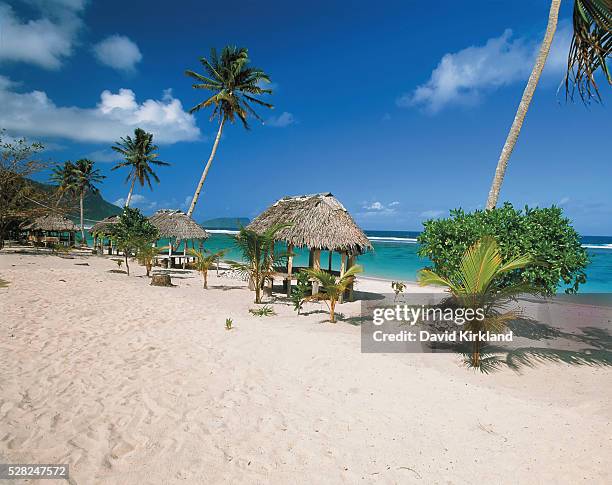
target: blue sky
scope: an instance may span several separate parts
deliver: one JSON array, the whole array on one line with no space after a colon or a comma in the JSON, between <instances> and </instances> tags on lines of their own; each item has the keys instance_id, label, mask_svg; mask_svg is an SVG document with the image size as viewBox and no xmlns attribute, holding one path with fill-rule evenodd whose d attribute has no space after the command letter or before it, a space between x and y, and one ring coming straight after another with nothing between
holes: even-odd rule
<instances>
[{"instance_id":1,"label":"blue sky","mask_svg":"<svg viewBox=\"0 0 612 485\"><path fill-rule=\"evenodd\" d=\"M162 207L184 207L195 188L217 128L204 111L192 116L186 112L204 96L192 88L184 69L199 69L198 57L207 56L210 48L231 44L248 47L254 64L266 70L273 80L275 110L260 113L268 122L247 132L238 124L226 129L196 211L196 218L254 216L282 195L332 191L365 229L420 230L423 219L442 216L455 206L470 210L483 207L497 160L546 25L549 2L359 2L240 2L233 4L193 1L169 3L66 0L0 0L0 125L12 135L41 140L48 146L45 156L55 161L92 157L107 177L101 189L106 200L115 201L126 196L125 174L110 171L115 159L109 147L139 125L155 134L161 158L173 166L159 168L160 186L136 190L135 203L148 213ZM570 36L571 2L564 2L556 42L510 163L500 199L519 205L561 205L582 234L612 234L611 160L609 144L611 120L608 106L565 103L563 93L557 94ZM609 104L612 91L602 83L603 97Z\"/></svg>"}]
</instances>

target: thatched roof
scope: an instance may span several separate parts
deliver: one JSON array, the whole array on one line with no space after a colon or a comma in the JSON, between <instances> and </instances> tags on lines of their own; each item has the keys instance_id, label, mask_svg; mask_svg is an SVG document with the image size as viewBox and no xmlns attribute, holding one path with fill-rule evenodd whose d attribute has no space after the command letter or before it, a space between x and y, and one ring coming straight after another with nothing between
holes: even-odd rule
<instances>
[{"instance_id":1,"label":"thatched roof","mask_svg":"<svg viewBox=\"0 0 612 485\"><path fill-rule=\"evenodd\" d=\"M78 227L69 219L63 216L55 214L49 214L36 218L33 222L24 224L21 229L28 230L54 232L74 232L78 231Z\"/></svg>"},{"instance_id":2,"label":"thatched roof","mask_svg":"<svg viewBox=\"0 0 612 485\"><path fill-rule=\"evenodd\" d=\"M338 251L346 251L350 253L362 253L372 248L370 241L356 224L344 206L330 193L317 194L283 198L279 200L251 222L247 228L260 233L277 224L291 223L290 227L280 230L277 234L277 240L284 241L298 247Z\"/></svg>"},{"instance_id":3,"label":"thatched roof","mask_svg":"<svg viewBox=\"0 0 612 485\"><path fill-rule=\"evenodd\" d=\"M90 228L89 231L92 234L96 233L103 235L110 235L112 231L113 226L119 222L119 215L114 215L104 218L103 220L99 221Z\"/></svg>"},{"instance_id":4,"label":"thatched roof","mask_svg":"<svg viewBox=\"0 0 612 485\"><path fill-rule=\"evenodd\" d=\"M172 210L164 209L158 211L149 218L150 222L157 227L161 237L165 238L172 237L183 240L196 239L206 239L209 237L206 231L190 217L183 212L178 210Z\"/></svg>"}]
</instances>

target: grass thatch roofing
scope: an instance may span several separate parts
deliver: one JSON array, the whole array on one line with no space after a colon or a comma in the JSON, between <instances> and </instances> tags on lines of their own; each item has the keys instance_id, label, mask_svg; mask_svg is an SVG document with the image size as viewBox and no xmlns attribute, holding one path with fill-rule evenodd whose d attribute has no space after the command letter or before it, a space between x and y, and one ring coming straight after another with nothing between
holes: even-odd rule
<instances>
[{"instance_id":1,"label":"grass thatch roofing","mask_svg":"<svg viewBox=\"0 0 612 485\"><path fill-rule=\"evenodd\" d=\"M182 240L197 239L207 239L209 236L205 230L190 217L183 212L178 210L173 210L163 209L158 211L149 218L150 222L157 227L161 237L165 238L172 237Z\"/></svg>"},{"instance_id":2,"label":"grass thatch roofing","mask_svg":"<svg viewBox=\"0 0 612 485\"><path fill-rule=\"evenodd\" d=\"M299 247L337 251L346 251L350 253L362 253L372 248L370 241L356 224L344 206L330 193L317 194L283 198L279 200L251 222L247 227L257 232L261 233L274 225L289 223L290 227L280 230L277 234L277 240L281 240Z\"/></svg>"},{"instance_id":3,"label":"grass thatch roofing","mask_svg":"<svg viewBox=\"0 0 612 485\"><path fill-rule=\"evenodd\" d=\"M55 214L49 214L36 218L33 222L24 224L21 229L35 231L58 232L74 232L78 231L78 227L69 219L63 216Z\"/></svg>"},{"instance_id":4,"label":"grass thatch roofing","mask_svg":"<svg viewBox=\"0 0 612 485\"><path fill-rule=\"evenodd\" d=\"M114 215L105 218L93 225L89 230L90 234L110 235L112 231L113 226L118 223L119 219L119 215Z\"/></svg>"}]
</instances>

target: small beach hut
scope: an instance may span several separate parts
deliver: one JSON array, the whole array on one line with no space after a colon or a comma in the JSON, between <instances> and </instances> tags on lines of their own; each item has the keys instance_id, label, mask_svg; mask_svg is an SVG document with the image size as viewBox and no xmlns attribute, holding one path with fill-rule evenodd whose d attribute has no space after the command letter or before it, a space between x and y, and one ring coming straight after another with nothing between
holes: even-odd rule
<instances>
[{"instance_id":1,"label":"small beach hut","mask_svg":"<svg viewBox=\"0 0 612 485\"><path fill-rule=\"evenodd\" d=\"M290 224L290 226L279 231L276 236L276 240L286 242L288 251L292 252L293 248L306 248L310 250L309 267L321 269L321 250L329 251L328 271L331 271L333 252L338 252L341 256L340 276L354 264L356 256L372 249L371 243L342 204L330 192L284 198L277 201L251 222L247 227L256 232L261 233L277 224ZM285 279L289 295L294 271L293 258L289 256Z\"/></svg>"},{"instance_id":2,"label":"small beach hut","mask_svg":"<svg viewBox=\"0 0 612 485\"><path fill-rule=\"evenodd\" d=\"M182 265L184 269L187 258L186 250L188 241L192 241L192 247L196 240L201 241L206 240L209 236L207 232L197 223L193 219L183 212L179 210L162 209L158 211L149 218L150 222L158 229L161 238L166 239L170 239L168 255L160 255L158 259L167 259L167 267L173 267L176 259L182 259ZM177 243L183 242L183 254L173 254L173 249L172 239L176 239Z\"/></svg>"},{"instance_id":3,"label":"small beach hut","mask_svg":"<svg viewBox=\"0 0 612 485\"><path fill-rule=\"evenodd\" d=\"M95 223L89 230L94 239L94 248L100 248L103 252L106 246L108 249L108 254L113 254L113 246L111 237L113 228L119 221L119 215L114 215L105 218Z\"/></svg>"},{"instance_id":4,"label":"small beach hut","mask_svg":"<svg viewBox=\"0 0 612 485\"><path fill-rule=\"evenodd\" d=\"M62 244L69 246L75 242L75 234L79 229L70 219L58 214L50 214L38 217L31 222L27 222L20 228L28 232L28 239L35 244L43 244L47 245Z\"/></svg>"}]
</instances>

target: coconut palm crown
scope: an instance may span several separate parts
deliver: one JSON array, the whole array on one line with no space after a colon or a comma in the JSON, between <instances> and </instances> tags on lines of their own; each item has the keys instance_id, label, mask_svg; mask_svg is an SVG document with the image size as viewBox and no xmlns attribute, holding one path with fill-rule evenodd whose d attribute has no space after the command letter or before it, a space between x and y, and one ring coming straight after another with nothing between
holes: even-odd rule
<instances>
[{"instance_id":1,"label":"coconut palm crown","mask_svg":"<svg viewBox=\"0 0 612 485\"><path fill-rule=\"evenodd\" d=\"M249 129L248 117L252 117L263 122L263 120L254 109L254 105L273 109L273 105L258 98L258 96L272 93L271 89L262 87L265 83L270 83L270 77L261 69L249 66L250 61L247 49L242 47L226 46L221 51L220 56L215 49L211 50L209 59L202 57L200 61L204 69L203 75L188 69L185 74L197 81L191 86L195 89L201 89L213 92L208 98L191 108L190 113L196 112L202 109L212 107L210 119L219 119L219 127L208 161L205 167L193 197L187 214L191 216L193 212L209 170L216 153L226 119L233 123L237 117L246 129Z\"/></svg>"},{"instance_id":2,"label":"coconut palm crown","mask_svg":"<svg viewBox=\"0 0 612 485\"><path fill-rule=\"evenodd\" d=\"M159 160L157 152L158 146L153 143L153 135L140 128L136 128L134 132L134 139L130 136L122 137L116 145L111 147L115 151L121 154L126 159L116 165L111 169L114 170L125 167L129 167L129 172L126 178L126 183L131 181L129 192L124 206L129 206L136 181L137 181L142 188L146 183L152 190L151 178L159 184L159 178L153 170L151 165L164 166L168 166L169 163Z\"/></svg>"},{"instance_id":3,"label":"coconut palm crown","mask_svg":"<svg viewBox=\"0 0 612 485\"><path fill-rule=\"evenodd\" d=\"M74 174L75 166L71 161L67 161L62 165L57 165L52 170L50 180L58 185L57 192L59 196L56 205L59 205L63 197L68 193L74 191L75 188L74 183Z\"/></svg>"},{"instance_id":4,"label":"coconut palm crown","mask_svg":"<svg viewBox=\"0 0 612 485\"><path fill-rule=\"evenodd\" d=\"M84 198L87 193L97 194L99 191L95 184L102 182L105 176L101 175L100 171L94 168L94 162L87 159L80 159L75 162L73 169L73 184L75 192L79 195L80 205L80 224L82 241L86 246L86 241L84 227Z\"/></svg>"}]
</instances>

